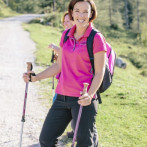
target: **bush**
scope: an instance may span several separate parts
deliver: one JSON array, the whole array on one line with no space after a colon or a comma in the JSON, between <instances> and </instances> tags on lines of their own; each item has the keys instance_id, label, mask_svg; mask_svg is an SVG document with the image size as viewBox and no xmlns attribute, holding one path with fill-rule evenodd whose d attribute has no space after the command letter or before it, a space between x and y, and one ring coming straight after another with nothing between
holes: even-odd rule
<instances>
[{"instance_id":1,"label":"bush","mask_svg":"<svg viewBox=\"0 0 147 147\"><path fill-rule=\"evenodd\" d=\"M28 23L37 23L41 24L41 22L42 18L36 18L32 20Z\"/></svg>"},{"instance_id":2,"label":"bush","mask_svg":"<svg viewBox=\"0 0 147 147\"><path fill-rule=\"evenodd\" d=\"M43 24L46 25L50 25L54 27L61 27L61 22L62 14L60 13L55 12L50 14L49 14L44 17L44 19Z\"/></svg>"},{"instance_id":3,"label":"bush","mask_svg":"<svg viewBox=\"0 0 147 147\"><path fill-rule=\"evenodd\" d=\"M140 74L145 77L147 77L147 70L143 70Z\"/></svg>"},{"instance_id":4,"label":"bush","mask_svg":"<svg viewBox=\"0 0 147 147\"><path fill-rule=\"evenodd\" d=\"M62 27L61 22L62 14L60 13L50 13L52 14L47 14L47 15L41 18L36 18L30 21L29 23L38 23L43 25L47 25L55 27L59 27L57 28Z\"/></svg>"},{"instance_id":5,"label":"bush","mask_svg":"<svg viewBox=\"0 0 147 147\"><path fill-rule=\"evenodd\" d=\"M118 30L119 28L117 24L111 24L110 28L115 29L113 30Z\"/></svg>"},{"instance_id":6,"label":"bush","mask_svg":"<svg viewBox=\"0 0 147 147\"><path fill-rule=\"evenodd\" d=\"M140 55L134 52L131 52L128 54L128 58L133 65L137 68L142 68L144 64L142 59L142 55L140 53Z\"/></svg>"}]
</instances>

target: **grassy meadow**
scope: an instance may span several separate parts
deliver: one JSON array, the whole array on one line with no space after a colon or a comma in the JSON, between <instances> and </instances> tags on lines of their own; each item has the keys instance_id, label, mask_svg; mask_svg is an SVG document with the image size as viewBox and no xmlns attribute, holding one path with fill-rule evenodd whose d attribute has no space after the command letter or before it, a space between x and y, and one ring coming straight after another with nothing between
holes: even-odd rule
<instances>
[{"instance_id":1,"label":"grassy meadow","mask_svg":"<svg viewBox=\"0 0 147 147\"><path fill-rule=\"evenodd\" d=\"M105 37L108 42L112 45L117 54L117 56L121 56L127 64L127 69L122 69L115 66L115 71L112 85L105 93L101 94L103 104L99 105L99 109L96 123L99 135L99 142L101 147L147 147L147 77L146 73L147 65L147 48L139 43L139 39L136 38L132 32L126 32L122 30L117 31L108 29L102 33ZM60 39L62 30L55 28L47 26L36 24L23 24L24 29L29 31L32 39L36 44L37 49L35 53L36 60L36 64L43 69L52 64L50 63L52 51L48 48L48 44L52 43L59 44ZM51 83L52 79L40 81L39 83L41 88L40 93L42 97L49 100L50 106L52 102L52 85ZM66 147L71 147L71 140L63 136L62 141ZM66 131L66 132L70 130L69 126Z\"/></svg>"}]
</instances>

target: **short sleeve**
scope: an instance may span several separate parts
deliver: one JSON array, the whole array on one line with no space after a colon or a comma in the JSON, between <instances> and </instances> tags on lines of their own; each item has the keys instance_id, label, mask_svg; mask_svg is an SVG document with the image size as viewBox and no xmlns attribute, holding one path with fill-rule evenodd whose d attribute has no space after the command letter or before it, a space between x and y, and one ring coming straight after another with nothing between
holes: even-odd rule
<instances>
[{"instance_id":1,"label":"short sleeve","mask_svg":"<svg viewBox=\"0 0 147 147\"><path fill-rule=\"evenodd\" d=\"M60 42L60 47L62 48L64 43L63 43L65 35L67 31L66 29L62 34Z\"/></svg>"},{"instance_id":2,"label":"short sleeve","mask_svg":"<svg viewBox=\"0 0 147 147\"><path fill-rule=\"evenodd\" d=\"M93 47L93 54L103 51L107 51L105 38L104 37L101 33L97 33L94 38Z\"/></svg>"}]
</instances>

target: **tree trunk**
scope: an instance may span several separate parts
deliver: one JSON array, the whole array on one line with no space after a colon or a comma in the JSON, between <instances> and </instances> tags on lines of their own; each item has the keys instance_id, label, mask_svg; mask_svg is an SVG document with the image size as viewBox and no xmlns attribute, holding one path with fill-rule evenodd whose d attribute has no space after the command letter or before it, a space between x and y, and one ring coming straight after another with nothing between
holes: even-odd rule
<instances>
[{"instance_id":1,"label":"tree trunk","mask_svg":"<svg viewBox=\"0 0 147 147\"><path fill-rule=\"evenodd\" d=\"M9 0L6 0L6 3L8 7L9 5Z\"/></svg>"},{"instance_id":2,"label":"tree trunk","mask_svg":"<svg viewBox=\"0 0 147 147\"><path fill-rule=\"evenodd\" d=\"M110 27L112 24L112 2L113 1L109 0L109 15L110 23Z\"/></svg>"},{"instance_id":3,"label":"tree trunk","mask_svg":"<svg viewBox=\"0 0 147 147\"><path fill-rule=\"evenodd\" d=\"M124 0L125 6L125 15L126 25L126 29L127 31L129 26L128 21L128 11L127 4L128 6L127 0Z\"/></svg>"},{"instance_id":4,"label":"tree trunk","mask_svg":"<svg viewBox=\"0 0 147 147\"><path fill-rule=\"evenodd\" d=\"M139 0L137 0L137 30L140 31L140 22L139 9Z\"/></svg>"},{"instance_id":5,"label":"tree trunk","mask_svg":"<svg viewBox=\"0 0 147 147\"><path fill-rule=\"evenodd\" d=\"M56 11L56 4L55 0L53 0L53 11Z\"/></svg>"}]
</instances>

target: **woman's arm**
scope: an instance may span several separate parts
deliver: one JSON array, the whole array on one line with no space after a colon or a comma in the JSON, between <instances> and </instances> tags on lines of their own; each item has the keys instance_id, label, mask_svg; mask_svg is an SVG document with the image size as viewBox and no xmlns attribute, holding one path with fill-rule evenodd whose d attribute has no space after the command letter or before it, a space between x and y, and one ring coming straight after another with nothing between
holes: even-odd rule
<instances>
[{"instance_id":1,"label":"woman's arm","mask_svg":"<svg viewBox=\"0 0 147 147\"><path fill-rule=\"evenodd\" d=\"M103 51L100 52L95 54L94 55L94 62L95 74L93 79L92 82L91 86L88 92L89 96L90 94L90 97L94 98L92 97L94 96L96 92L99 88L102 82L105 70L105 62L106 58L105 60L106 55L104 54L107 54Z\"/></svg>"},{"instance_id":2,"label":"woman's arm","mask_svg":"<svg viewBox=\"0 0 147 147\"><path fill-rule=\"evenodd\" d=\"M59 52L59 55L56 63L55 63L42 72L37 74L36 76L31 76L31 81L33 82L44 79L51 77L55 75L61 71L62 56L62 48ZM27 76L31 73L34 73L31 71L28 72L23 75L23 78L26 83L27 82L29 81L29 76Z\"/></svg>"},{"instance_id":3,"label":"woman's arm","mask_svg":"<svg viewBox=\"0 0 147 147\"><path fill-rule=\"evenodd\" d=\"M85 94L78 98L81 100L78 101L80 105L81 104L82 106L86 106L92 103L91 102L91 101L96 92L99 88L103 79L104 74L105 70L105 59L106 61L105 56L106 56L105 53L106 55L105 51L100 51L102 52L99 52L95 54L94 55L94 61L95 75L92 81L92 83L88 92L88 93Z\"/></svg>"},{"instance_id":4,"label":"woman's arm","mask_svg":"<svg viewBox=\"0 0 147 147\"><path fill-rule=\"evenodd\" d=\"M62 54L62 50L60 50L59 53L59 55L56 63L55 63L42 72L36 75L36 79L37 81L40 80L48 78L53 76L59 73L60 71L61 73L61 68L62 56L61 58Z\"/></svg>"}]
</instances>

